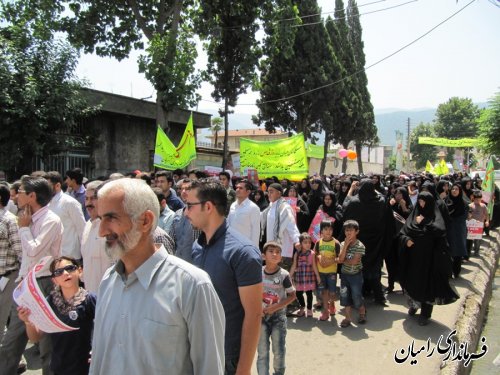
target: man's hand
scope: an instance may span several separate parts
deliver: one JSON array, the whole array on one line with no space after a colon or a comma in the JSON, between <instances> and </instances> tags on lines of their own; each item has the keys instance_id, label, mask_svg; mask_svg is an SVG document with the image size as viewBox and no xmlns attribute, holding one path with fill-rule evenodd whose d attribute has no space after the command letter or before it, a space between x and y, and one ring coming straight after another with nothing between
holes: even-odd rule
<instances>
[{"instance_id":1,"label":"man's hand","mask_svg":"<svg viewBox=\"0 0 500 375\"><path fill-rule=\"evenodd\" d=\"M21 227L29 227L30 223L31 223L32 217L31 207L28 205L26 205L23 212L19 218L18 219L18 226Z\"/></svg>"}]
</instances>

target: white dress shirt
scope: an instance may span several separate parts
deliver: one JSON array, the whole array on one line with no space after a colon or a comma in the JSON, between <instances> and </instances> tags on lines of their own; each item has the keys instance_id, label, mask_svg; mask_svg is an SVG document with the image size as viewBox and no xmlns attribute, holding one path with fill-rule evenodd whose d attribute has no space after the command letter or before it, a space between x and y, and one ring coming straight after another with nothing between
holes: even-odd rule
<instances>
[{"instance_id":1,"label":"white dress shirt","mask_svg":"<svg viewBox=\"0 0 500 375\"><path fill-rule=\"evenodd\" d=\"M60 219L56 214L49 210L47 205L33 214L32 218L32 222L29 227L25 227L19 228L19 235L21 240L22 254L22 258L18 281L26 276L30 269L42 258L46 256L52 256L55 258L61 256L61 244L63 231L63 227ZM50 271L48 270L37 275L39 276L50 276Z\"/></svg>"},{"instance_id":2,"label":"white dress shirt","mask_svg":"<svg viewBox=\"0 0 500 375\"><path fill-rule=\"evenodd\" d=\"M237 200L231 204L227 220L230 227L234 229L247 238L257 247L259 247L260 227L260 210L258 206L247 197L240 205Z\"/></svg>"},{"instance_id":3,"label":"white dress shirt","mask_svg":"<svg viewBox=\"0 0 500 375\"><path fill-rule=\"evenodd\" d=\"M85 289L96 294L103 276L108 268L114 263L105 250L105 245L106 241L104 237L100 237L98 232L101 220L97 218L87 222L84 229L82 239L81 252L83 260L83 280L85 284Z\"/></svg>"},{"instance_id":4,"label":"white dress shirt","mask_svg":"<svg viewBox=\"0 0 500 375\"><path fill-rule=\"evenodd\" d=\"M280 200L270 203L270 206L260 215L267 215L266 230L266 237L267 241L276 241L282 245L282 257L293 257L293 248L295 243L299 242L300 233L296 225L294 215L291 206L280 198ZM275 224L278 217L280 223L278 237L275 237L274 228L275 230Z\"/></svg>"},{"instance_id":5,"label":"white dress shirt","mask_svg":"<svg viewBox=\"0 0 500 375\"><path fill-rule=\"evenodd\" d=\"M49 204L49 208L60 217L64 229L61 247L61 255L72 257L76 259L81 259L81 239L85 225L85 221L81 207L81 204L74 198L60 191L54 196Z\"/></svg>"}]
</instances>

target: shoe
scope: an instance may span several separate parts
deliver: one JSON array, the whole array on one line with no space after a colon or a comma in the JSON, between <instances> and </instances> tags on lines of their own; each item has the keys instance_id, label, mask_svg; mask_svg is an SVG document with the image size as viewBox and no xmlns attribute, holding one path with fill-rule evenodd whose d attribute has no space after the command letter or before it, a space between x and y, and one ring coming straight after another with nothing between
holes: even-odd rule
<instances>
[{"instance_id":1,"label":"shoe","mask_svg":"<svg viewBox=\"0 0 500 375\"><path fill-rule=\"evenodd\" d=\"M389 294L393 292L394 290L394 284L388 284L390 285L386 288L385 288L384 292L387 294Z\"/></svg>"},{"instance_id":2,"label":"shoe","mask_svg":"<svg viewBox=\"0 0 500 375\"><path fill-rule=\"evenodd\" d=\"M317 303L313 305L313 308L316 310L322 310L323 306L321 303Z\"/></svg>"},{"instance_id":3,"label":"shoe","mask_svg":"<svg viewBox=\"0 0 500 375\"><path fill-rule=\"evenodd\" d=\"M330 316L330 315L328 311L323 311L319 318L320 321L328 321L328 320Z\"/></svg>"},{"instance_id":4,"label":"shoe","mask_svg":"<svg viewBox=\"0 0 500 375\"><path fill-rule=\"evenodd\" d=\"M313 317L313 311L309 309L307 311L307 317Z\"/></svg>"},{"instance_id":5,"label":"shoe","mask_svg":"<svg viewBox=\"0 0 500 375\"><path fill-rule=\"evenodd\" d=\"M418 309L414 307L410 307L408 311L408 315L410 316L414 316L417 313Z\"/></svg>"},{"instance_id":6,"label":"shoe","mask_svg":"<svg viewBox=\"0 0 500 375\"><path fill-rule=\"evenodd\" d=\"M340 327L345 328L351 326L351 321L347 319L343 319L340 324Z\"/></svg>"},{"instance_id":7,"label":"shoe","mask_svg":"<svg viewBox=\"0 0 500 375\"><path fill-rule=\"evenodd\" d=\"M365 309L365 313L362 314L362 313L359 314L358 323L361 324L365 324L366 322L366 311Z\"/></svg>"},{"instance_id":8,"label":"shoe","mask_svg":"<svg viewBox=\"0 0 500 375\"><path fill-rule=\"evenodd\" d=\"M420 316L418 322L419 326L425 326L429 324L430 320L430 318L428 318Z\"/></svg>"},{"instance_id":9,"label":"shoe","mask_svg":"<svg viewBox=\"0 0 500 375\"><path fill-rule=\"evenodd\" d=\"M329 311L330 315L335 315L336 313L336 308L334 302L331 302L329 305Z\"/></svg>"},{"instance_id":10,"label":"shoe","mask_svg":"<svg viewBox=\"0 0 500 375\"><path fill-rule=\"evenodd\" d=\"M296 315L299 317L303 317L305 314L305 312L303 308L301 308L297 313Z\"/></svg>"},{"instance_id":11,"label":"shoe","mask_svg":"<svg viewBox=\"0 0 500 375\"><path fill-rule=\"evenodd\" d=\"M21 374L27 371L27 367L26 363L20 362L22 363L19 363L17 370L17 374Z\"/></svg>"}]
</instances>

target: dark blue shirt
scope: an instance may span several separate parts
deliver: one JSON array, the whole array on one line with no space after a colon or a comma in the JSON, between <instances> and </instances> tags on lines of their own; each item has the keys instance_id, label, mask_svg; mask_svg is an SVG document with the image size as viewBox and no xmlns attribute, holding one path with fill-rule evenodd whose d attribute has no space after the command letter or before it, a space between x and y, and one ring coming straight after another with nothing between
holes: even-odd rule
<instances>
[{"instance_id":1,"label":"dark blue shirt","mask_svg":"<svg viewBox=\"0 0 500 375\"><path fill-rule=\"evenodd\" d=\"M175 212L180 209L183 208L184 208L184 204L180 198L171 194L169 194L169 195L166 199L167 206L172 210Z\"/></svg>"},{"instance_id":2,"label":"dark blue shirt","mask_svg":"<svg viewBox=\"0 0 500 375\"><path fill-rule=\"evenodd\" d=\"M230 228L225 219L223 224L218 228L207 244L204 232L193 245L193 263L208 273L210 277L224 308L226 319L225 342L225 359L234 359L239 357L241 342L241 334L244 315L244 310L240 298L238 288L257 284L262 282L262 260L260 252L249 240Z\"/></svg>"}]
</instances>

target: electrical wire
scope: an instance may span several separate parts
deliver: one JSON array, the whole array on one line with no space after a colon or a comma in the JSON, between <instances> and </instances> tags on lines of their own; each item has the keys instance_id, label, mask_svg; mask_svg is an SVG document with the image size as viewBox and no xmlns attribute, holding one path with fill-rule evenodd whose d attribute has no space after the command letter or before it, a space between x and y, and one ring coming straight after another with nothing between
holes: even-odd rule
<instances>
[{"instance_id":1,"label":"electrical wire","mask_svg":"<svg viewBox=\"0 0 500 375\"><path fill-rule=\"evenodd\" d=\"M399 53L414 44L428 35L441 26L460 13L477 0L472 0L467 4L457 11L452 14L442 21L420 36L397 50L372 64L334 82L320 86L321 87L314 88L301 93L282 98L264 101L259 103L260 104L276 103L288 100L315 92L342 82L379 64ZM257 104L255 103L241 103L236 106L252 106ZM218 102L202 99L202 101L216 103Z\"/></svg>"}]
</instances>

